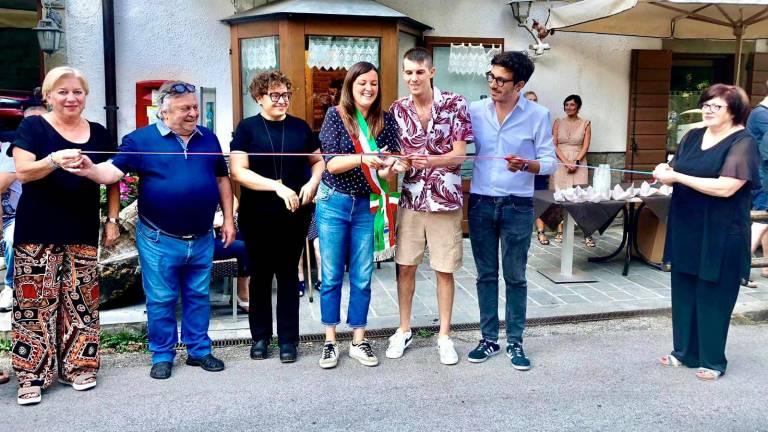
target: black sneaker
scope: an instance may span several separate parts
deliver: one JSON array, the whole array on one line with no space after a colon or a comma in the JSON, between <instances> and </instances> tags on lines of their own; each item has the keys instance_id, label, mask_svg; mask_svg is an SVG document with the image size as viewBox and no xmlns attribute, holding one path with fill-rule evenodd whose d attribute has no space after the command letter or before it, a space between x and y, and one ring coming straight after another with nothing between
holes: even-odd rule
<instances>
[{"instance_id":1,"label":"black sneaker","mask_svg":"<svg viewBox=\"0 0 768 432\"><path fill-rule=\"evenodd\" d=\"M473 350L468 353L468 361L474 363L481 363L486 361L492 356L497 355L500 351L500 346L496 343L485 339L481 339L477 347Z\"/></svg>"},{"instance_id":2,"label":"black sneaker","mask_svg":"<svg viewBox=\"0 0 768 432\"><path fill-rule=\"evenodd\" d=\"M511 360L512 367L518 370L522 371L526 371L531 369L531 364L530 360L526 356L522 344L518 343L514 343L507 345L506 354Z\"/></svg>"}]
</instances>

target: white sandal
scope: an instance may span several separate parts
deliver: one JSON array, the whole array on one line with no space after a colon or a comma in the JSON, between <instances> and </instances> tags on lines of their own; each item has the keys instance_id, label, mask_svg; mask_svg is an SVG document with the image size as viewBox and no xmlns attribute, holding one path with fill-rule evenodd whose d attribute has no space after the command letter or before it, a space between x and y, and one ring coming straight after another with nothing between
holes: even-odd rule
<instances>
[{"instance_id":1,"label":"white sandal","mask_svg":"<svg viewBox=\"0 0 768 432\"><path fill-rule=\"evenodd\" d=\"M710 381L710 382L718 380L722 374L722 372L718 370L715 370L707 368L699 367L696 373L697 378L703 381Z\"/></svg>"},{"instance_id":2,"label":"white sandal","mask_svg":"<svg viewBox=\"0 0 768 432\"><path fill-rule=\"evenodd\" d=\"M668 367L680 367L683 365L681 361L677 359L674 355L670 354L661 357L660 362L663 366Z\"/></svg>"},{"instance_id":3,"label":"white sandal","mask_svg":"<svg viewBox=\"0 0 768 432\"><path fill-rule=\"evenodd\" d=\"M39 386L20 387L17 394L17 403L20 405L31 405L40 403L42 398L42 388Z\"/></svg>"},{"instance_id":4,"label":"white sandal","mask_svg":"<svg viewBox=\"0 0 768 432\"><path fill-rule=\"evenodd\" d=\"M94 373L83 373L75 378L73 382L67 381L61 377L59 377L59 382L66 385L70 385L74 390L79 391L83 391L88 390L95 387L97 383L96 376Z\"/></svg>"}]
</instances>

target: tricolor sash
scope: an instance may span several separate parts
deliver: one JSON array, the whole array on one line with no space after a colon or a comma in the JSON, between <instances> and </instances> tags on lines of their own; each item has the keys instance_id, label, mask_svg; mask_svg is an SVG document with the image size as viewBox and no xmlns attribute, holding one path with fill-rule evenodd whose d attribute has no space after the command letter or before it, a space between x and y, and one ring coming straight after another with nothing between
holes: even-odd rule
<instances>
[{"instance_id":1,"label":"tricolor sash","mask_svg":"<svg viewBox=\"0 0 768 432\"><path fill-rule=\"evenodd\" d=\"M374 225L374 261L383 261L393 257L395 250L395 219L400 193L396 192L390 192L386 179L380 178L377 171L362 163L361 169L372 191L370 198L370 211L375 214ZM356 110L359 132L357 137L351 136L356 152L362 154L372 154L381 153L376 142L369 129L366 120L360 111Z\"/></svg>"}]
</instances>

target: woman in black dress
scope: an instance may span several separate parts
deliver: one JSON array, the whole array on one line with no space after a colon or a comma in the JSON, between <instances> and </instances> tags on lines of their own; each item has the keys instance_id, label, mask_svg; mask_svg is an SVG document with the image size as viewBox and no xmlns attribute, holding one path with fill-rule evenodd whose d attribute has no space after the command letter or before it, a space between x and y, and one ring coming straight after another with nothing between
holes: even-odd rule
<instances>
[{"instance_id":1,"label":"woman in black dress","mask_svg":"<svg viewBox=\"0 0 768 432\"><path fill-rule=\"evenodd\" d=\"M269 356L269 346L272 335L272 278L276 275L278 288L276 311L278 344L282 363L296 361L299 330L299 297L296 290L298 279L296 271L304 244L312 212L311 205L320 182L324 164L320 155L302 156L282 156L283 153L313 153L319 151L319 143L306 122L287 113L291 97L291 81L278 70L255 75L249 87L251 95L259 105L261 112L255 116L244 119L237 126L231 146L231 177L242 186L239 214L239 224L248 253L251 276L249 291L249 323L253 341L250 353L252 359L263 359ZM259 156L258 152L271 154Z\"/></svg>"},{"instance_id":2,"label":"woman in black dress","mask_svg":"<svg viewBox=\"0 0 768 432\"><path fill-rule=\"evenodd\" d=\"M750 268L750 212L752 183L758 180L758 155L756 143L744 127L750 110L747 96L740 87L718 84L706 90L699 99L706 127L690 131L681 142L674 158L669 164L659 164L654 171L654 176L663 183L674 186L669 215L665 255L665 263L671 266L673 338L674 351L660 359L663 366L676 366L697 367L696 378L710 381L717 380L726 370L725 346L731 314L735 304L741 282L748 279Z\"/></svg>"}]
</instances>

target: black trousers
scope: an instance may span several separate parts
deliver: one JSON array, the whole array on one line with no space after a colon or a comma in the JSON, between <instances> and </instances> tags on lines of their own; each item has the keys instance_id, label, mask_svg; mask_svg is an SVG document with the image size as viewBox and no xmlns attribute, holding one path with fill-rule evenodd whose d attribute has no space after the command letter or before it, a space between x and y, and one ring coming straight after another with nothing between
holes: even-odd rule
<instances>
[{"instance_id":1,"label":"black trousers","mask_svg":"<svg viewBox=\"0 0 768 432\"><path fill-rule=\"evenodd\" d=\"M674 356L688 367L702 367L725 372L727 363L725 352L726 341L732 312L736 302L740 287L740 258L742 254L727 247L721 268L719 281L713 283L701 279L695 275L672 271L671 282L671 290Z\"/></svg>"},{"instance_id":2,"label":"black trousers","mask_svg":"<svg viewBox=\"0 0 768 432\"><path fill-rule=\"evenodd\" d=\"M272 278L277 277L277 298L276 311L278 343L283 344L298 342L299 330L299 314L298 279L297 268L305 242L311 217L311 208L304 206L294 213L286 212L275 215L261 216L247 220L239 219L248 254L250 275L249 296L249 325L253 341L272 339Z\"/></svg>"}]
</instances>

